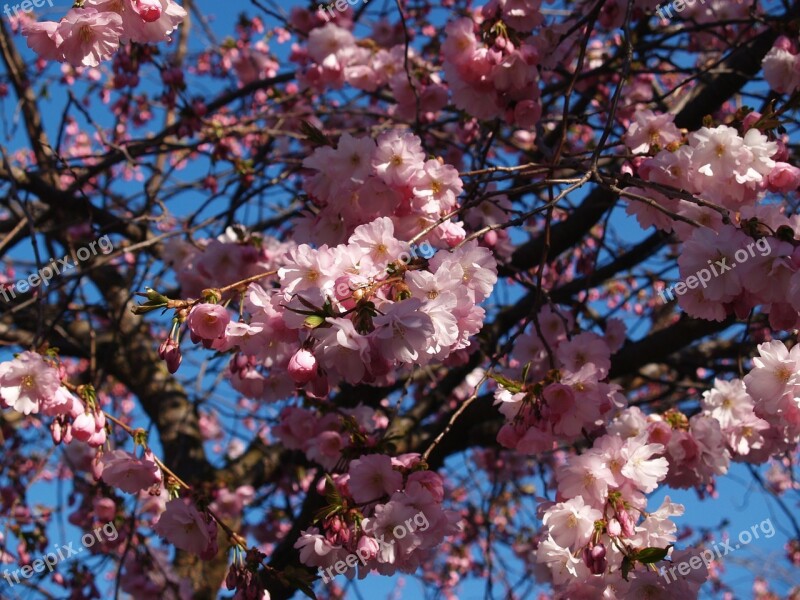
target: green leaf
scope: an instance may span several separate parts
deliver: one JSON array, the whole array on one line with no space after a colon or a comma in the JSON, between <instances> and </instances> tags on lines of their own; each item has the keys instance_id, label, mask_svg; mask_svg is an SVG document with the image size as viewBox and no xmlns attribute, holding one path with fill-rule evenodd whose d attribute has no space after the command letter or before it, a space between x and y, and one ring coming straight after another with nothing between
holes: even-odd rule
<instances>
[{"instance_id":1,"label":"green leaf","mask_svg":"<svg viewBox=\"0 0 800 600\"><path fill-rule=\"evenodd\" d=\"M628 575L633 567L633 562L628 556L624 556L622 561L621 570L622 576L625 581L629 581L628 579Z\"/></svg>"},{"instance_id":2,"label":"green leaf","mask_svg":"<svg viewBox=\"0 0 800 600\"><path fill-rule=\"evenodd\" d=\"M500 375L494 374L488 375L495 381L503 387L512 393L517 393L521 392L523 388L521 383L510 380Z\"/></svg>"},{"instance_id":3,"label":"green leaf","mask_svg":"<svg viewBox=\"0 0 800 600\"><path fill-rule=\"evenodd\" d=\"M341 509L341 507L337 505L331 505L324 507L315 513L314 522L315 523L322 521L337 514Z\"/></svg>"},{"instance_id":4,"label":"green leaf","mask_svg":"<svg viewBox=\"0 0 800 600\"><path fill-rule=\"evenodd\" d=\"M635 560L647 564L651 564L663 560L667 555L672 545L668 545L666 548L650 547L639 550L635 555Z\"/></svg>"},{"instance_id":5,"label":"green leaf","mask_svg":"<svg viewBox=\"0 0 800 600\"><path fill-rule=\"evenodd\" d=\"M304 322L304 326L310 329L314 329L320 326L325 322L325 318L319 315L310 315L305 318Z\"/></svg>"}]
</instances>

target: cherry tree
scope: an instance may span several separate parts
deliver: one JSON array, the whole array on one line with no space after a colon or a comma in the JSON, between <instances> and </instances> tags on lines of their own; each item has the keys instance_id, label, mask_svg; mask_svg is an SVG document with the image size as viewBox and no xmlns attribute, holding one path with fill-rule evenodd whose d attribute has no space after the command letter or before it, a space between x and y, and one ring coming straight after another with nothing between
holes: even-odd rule
<instances>
[{"instance_id":1,"label":"cherry tree","mask_svg":"<svg viewBox=\"0 0 800 600\"><path fill-rule=\"evenodd\" d=\"M743 468L788 520L782 583L757 564L753 597L777 598L770 587L795 583L800 559L796 470L800 423L800 233L797 117L800 104L800 6L795 2L596 0L542 4L539 0L343 2L285 7L269 0L227 6L202 0L79 0L74 6L15 10L0 25L3 142L0 152L2 285L0 311L1 558L6 596L23 589L32 597L237 598L343 597L365 577L412 575L429 593L455 599L468 580L479 580L490 598L697 598L704 583L725 594L724 559L709 549L714 527L695 536L683 521L686 506L658 493L670 488L710 498L733 468ZM64 521L96 538L77 561L61 554Z\"/></svg>"}]
</instances>

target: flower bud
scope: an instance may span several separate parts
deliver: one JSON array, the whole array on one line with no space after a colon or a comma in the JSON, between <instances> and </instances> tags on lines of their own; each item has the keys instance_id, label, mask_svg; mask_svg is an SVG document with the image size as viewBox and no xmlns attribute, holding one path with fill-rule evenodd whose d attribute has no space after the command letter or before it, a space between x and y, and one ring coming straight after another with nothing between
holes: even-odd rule
<instances>
[{"instance_id":1,"label":"flower bud","mask_svg":"<svg viewBox=\"0 0 800 600\"><path fill-rule=\"evenodd\" d=\"M357 545L357 555L365 561L373 559L377 556L380 548L379 543L376 539L365 535L360 538Z\"/></svg>"},{"instance_id":2,"label":"flower bud","mask_svg":"<svg viewBox=\"0 0 800 600\"><path fill-rule=\"evenodd\" d=\"M159 357L167 363L168 371L173 374L177 371L182 361L182 357L179 345L172 338L168 338L159 346Z\"/></svg>"},{"instance_id":3,"label":"flower bud","mask_svg":"<svg viewBox=\"0 0 800 600\"><path fill-rule=\"evenodd\" d=\"M299 385L304 385L316 377L317 371L317 361L313 354L309 351L304 349L299 349L292 357L289 362L288 368L288 372L293 381Z\"/></svg>"},{"instance_id":4,"label":"flower bud","mask_svg":"<svg viewBox=\"0 0 800 600\"><path fill-rule=\"evenodd\" d=\"M86 442L94 435L96 430L95 425L95 420L92 414L86 413L85 412L77 417L76 417L72 425L72 432L74 437L80 441Z\"/></svg>"},{"instance_id":5,"label":"flower bud","mask_svg":"<svg viewBox=\"0 0 800 600\"><path fill-rule=\"evenodd\" d=\"M617 537L621 534L622 530L620 523L615 519L611 519L608 523L607 528L607 532L609 536L613 537Z\"/></svg>"},{"instance_id":6,"label":"flower bud","mask_svg":"<svg viewBox=\"0 0 800 600\"><path fill-rule=\"evenodd\" d=\"M96 518L104 522L109 522L113 520L116 515L116 503L110 498L103 497L94 499L94 513Z\"/></svg>"},{"instance_id":7,"label":"flower bud","mask_svg":"<svg viewBox=\"0 0 800 600\"><path fill-rule=\"evenodd\" d=\"M132 0L131 4L134 12L145 22L151 23L160 19L162 12L162 7L159 0Z\"/></svg>"},{"instance_id":8,"label":"flower bud","mask_svg":"<svg viewBox=\"0 0 800 600\"><path fill-rule=\"evenodd\" d=\"M51 436L55 445L61 444L63 431L61 422L59 420L55 420L50 424Z\"/></svg>"}]
</instances>

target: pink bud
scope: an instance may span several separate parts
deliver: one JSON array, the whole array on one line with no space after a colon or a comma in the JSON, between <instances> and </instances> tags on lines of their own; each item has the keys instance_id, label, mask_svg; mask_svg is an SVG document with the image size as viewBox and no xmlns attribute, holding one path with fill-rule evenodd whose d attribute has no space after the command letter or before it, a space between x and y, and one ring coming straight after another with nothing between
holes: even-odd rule
<instances>
[{"instance_id":1,"label":"pink bud","mask_svg":"<svg viewBox=\"0 0 800 600\"><path fill-rule=\"evenodd\" d=\"M768 189L772 192L779 192L784 193L796 190L800 185L800 169L794 166L784 162L778 162L768 176Z\"/></svg>"},{"instance_id":2,"label":"pink bud","mask_svg":"<svg viewBox=\"0 0 800 600\"><path fill-rule=\"evenodd\" d=\"M101 429L92 434L87 441L87 444L93 447L99 447L104 445L107 441L107 437L105 429Z\"/></svg>"},{"instance_id":3,"label":"pink bud","mask_svg":"<svg viewBox=\"0 0 800 600\"><path fill-rule=\"evenodd\" d=\"M214 520L210 520L206 525L210 540L208 545L199 555L201 559L207 561L211 560L215 557L219 550L217 539L218 528L217 524Z\"/></svg>"},{"instance_id":4,"label":"pink bud","mask_svg":"<svg viewBox=\"0 0 800 600\"><path fill-rule=\"evenodd\" d=\"M588 547L584 548L582 555L583 561L593 574L597 575L605 573L607 562L605 558L606 554L606 550L603 544L599 544L591 548Z\"/></svg>"},{"instance_id":5,"label":"pink bud","mask_svg":"<svg viewBox=\"0 0 800 600\"><path fill-rule=\"evenodd\" d=\"M101 454L97 454L95 458L93 459L91 467L94 479L99 481L102 475L104 466L101 460Z\"/></svg>"},{"instance_id":6,"label":"pink bud","mask_svg":"<svg viewBox=\"0 0 800 600\"><path fill-rule=\"evenodd\" d=\"M776 40L773 47L793 53L794 53L794 46L792 42L787 36L781 35Z\"/></svg>"},{"instance_id":7,"label":"pink bud","mask_svg":"<svg viewBox=\"0 0 800 600\"><path fill-rule=\"evenodd\" d=\"M594 560L605 558L606 554L606 550L604 545L601 543L591 548L591 556Z\"/></svg>"},{"instance_id":8,"label":"pink bud","mask_svg":"<svg viewBox=\"0 0 800 600\"><path fill-rule=\"evenodd\" d=\"M72 426L72 432L74 437L80 441L87 442L91 436L95 434L95 420L92 414L86 413L85 412L74 419Z\"/></svg>"},{"instance_id":9,"label":"pink bud","mask_svg":"<svg viewBox=\"0 0 800 600\"><path fill-rule=\"evenodd\" d=\"M166 361L167 365L168 371L173 374L177 371L181 363L182 359L180 348L173 338L168 338L159 346L159 357Z\"/></svg>"},{"instance_id":10,"label":"pink bud","mask_svg":"<svg viewBox=\"0 0 800 600\"><path fill-rule=\"evenodd\" d=\"M744 132L748 131L762 116L761 112L754 111L750 111L744 118L742 122L742 128Z\"/></svg>"},{"instance_id":11,"label":"pink bud","mask_svg":"<svg viewBox=\"0 0 800 600\"><path fill-rule=\"evenodd\" d=\"M635 535L635 531L634 524L628 512L621 508L617 510L617 516L619 520L623 534L627 537L632 537Z\"/></svg>"},{"instance_id":12,"label":"pink bud","mask_svg":"<svg viewBox=\"0 0 800 600\"><path fill-rule=\"evenodd\" d=\"M367 536L362 536L358 542L356 552L359 558L364 562L373 559L377 556L379 549L379 542L374 538Z\"/></svg>"},{"instance_id":13,"label":"pink bud","mask_svg":"<svg viewBox=\"0 0 800 600\"><path fill-rule=\"evenodd\" d=\"M306 349L300 349L291 357L288 367L288 372L293 381L299 385L304 385L316 377L317 371L317 363L313 354Z\"/></svg>"},{"instance_id":14,"label":"pink bud","mask_svg":"<svg viewBox=\"0 0 800 600\"><path fill-rule=\"evenodd\" d=\"M63 443L68 444L72 442L73 436L72 431L72 427L70 423L65 423L62 438Z\"/></svg>"},{"instance_id":15,"label":"pink bud","mask_svg":"<svg viewBox=\"0 0 800 600\"><path fill-rule=\"evenodd\" d=\"M155 457L151 449L148 448L143 454L142 459L143 460L151 463L156 464ZM160 483L162 480L162 472L159 467L153 475L157 483Z\"/></svg>"},{"instance_id":16,"label":"pink bud","mask_svg":"<svg viewBox=\"0 0 800 600\"><path fill-rule=\"evenodd\" d=\"M50 428L53 441L56 445L60 444L62 440L62 435L63 431L61 422L58 420L54 420L51 424Z\"/></svg>"},{"instance_id":17,"label":"pink bud","mask_svg":"<svg viewBox=\"0 0 800 600\"><path fill-rule=\"evenodd\" d=\"M607 528L608 535L612 537L617 537L621 534L622 530L620 523L615 519L611 519L608 523Z\"/></svg>"},{"instance_id":18,"label":"pink bud","mask_svg":"<svg viewBox=\"0 0 800 600\"><path fill-rule=\"evenodd\" d=\"M94 512L97 519L106 522L112 521L116 515L116 504L112 499L103 497L94 499Z\"/></svg>"},{"instance_id":19,"label":"pink bud","mask_svg":"<svg viewBox=\"0 0 800 600\"><path fill-rule=\"evenodd\" d=\"M150 23L159 20L163 11L159 0L132 0L132 7L134 12L138 14L143 21Z\"/></svg>"}]
</instances>

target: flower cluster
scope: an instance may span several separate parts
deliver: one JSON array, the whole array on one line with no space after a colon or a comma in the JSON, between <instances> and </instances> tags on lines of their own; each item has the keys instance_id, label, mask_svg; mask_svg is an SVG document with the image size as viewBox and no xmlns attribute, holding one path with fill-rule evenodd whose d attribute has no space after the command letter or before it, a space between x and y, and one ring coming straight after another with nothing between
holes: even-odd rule
<instances>
[{"instance_id":1,"label":"flower cluster","mask_svg":"<svg viewBox=\"0 0 800 600\"><path fill-rule=\"evenodd\" d=\"M364 578L372 569L389 576L397 571L412 572L431 558L435 549L447 535L457 531L457 514L440 507L445 495L442 478L434 472L427 470L416 453L391 457L381 454L370 454L351 462L347 473L333 476L327 481L325 493L328 504L319 514L324 517L320 526L303 531L295 546L299 549L301 561L306 565L326 569L356 553L364 560L358 568L358 578ZM346 576L352 579L356 574L356 567L348 563ZM421 513L428 526L414 527Z\"/></svg>"},{"instance_id":2,"label":"flower cluster","mask_svg":"<svg viewBox=\"0 0 800 600\"><path fill-rule=\"evenodd\" d=\"M771 141L759 129L751 127L758 122L760 114L751 112L742 120L741 133L731 126L703 127L689 134L686 143L681 144L672 116L651 114L631 124L625 137L626 144L634 151L656 151L655 155L637 163L638 174L653 184L681 189L732 211L754 204L767 188L770 174L779 166L779 162L786 154L785 146L780 141ZM628 188L629 192L652 198L658 206L716 229L722 222L722 215L711 207L698 205L687 200L670 198L652 189ZM650 205L632 201L627 212L636 216L641 226L645 228L654 225L666 231L673 229L672 219L667 214ZM674 226L676 233L685 239L692 226L682 223ZM666 142L668 147L662 148L660 144Z\"/></svg>"},{"instance_id":3,"label":"flower cluster","mask_svg":"<svg viewBox=\"0 0 800 600\"><path fill-rule=\"evenodd\" d=\"M800 441L800 402L796 382L800 368L800 352L797 345L790 350L780 341L762 343L751 371L741 380L715 380L714 387L703 394L702 411L690 418L673 408L662 414L645 415L637 406L621 411L586 452L569 457L555 468L559 503L542 503L543 538L537 543L536 560L549 566L551 580L564 597L582 597L593 590L601 596L604 589L625 590L625 597L638 597L647 590L656 598L669 591L670 597L697 598L697 590L709 575L704 567L672 582L664 582L656 572L636 568L637 564L652 565L668 557L680 563L682 551L673 550L676 528L669 517L681 515L684 508L667 500L657 512L646 514L646 495L663 486L712 490L715 476L726 474L731 459L755 463L763 463L772 455L790 450Z\"/></svg>"},{"instance_id":4,"label":"flower cluster","mask_svg":"<svg viewBox=\"0 0 800 600\"><path fill-rule=\"evenodd\" d=\"M451 252L441 251L428 260L404 265L392 258L408 252L410 246L394 237L392 220L383 216L372 223L358 227L345 246L314 249L304 244L291 251L279 273L281 289L271 293L256 286L251 287L245 306L252 319L248 325L237 324L241 331L231 327L230 343L241 347L241 338L253 347L253 338L260 335L270 338L271 344L260 344L256 357L271 369L291 366L291 374L297 383L305 381L319 394L326 393L328 386L343 380L353 384L365 381L389 381L396 369L404 365L425 364L434 359L444 359L453 351L468 347L469 338L481 328L485 311L477 305L488 297L496 280L496 267L491 252L470 241Z\"/></svg>"},{"instance_id":5,"label":"flower cluster","mask_svg":"<svg viewBox=\"0 0 800 600\"><path fill-rule=\"evenodd\" d=\"M327 470L333 470L343 457L343 449L354 446L350 440L359 440L363 446L373 447L378 443L377 429L385 429L388 424L388 419L371 408L360 405L353 409L340 409L340 414L330 413L320 417L316 411L291 406L283 409L280 416L280 424L272 431L285 447L291 450L302 450L308 459L317 463Z\"/></svg>"},{"instance_id":6,"label":"flower cluster","mask_svg":"<svg viewBox=\"0 0 800 600\"><path fill-rule=\"evenodd\" d=\"M445 359L453 352L469 347L471 337L481 329L485 312L478 304L489 296L497 279L496 263L491 251L470 240L451 251L442 250L428 257L418 255L409 244L395 237L393 220L386 216L356 228L345 245L315 248L305 244L294 247L276 261L283 266L276 270L279 287L266 289L260 282L251 284L244 295L241 321L233 321L224 307L208 302L195 304L185 317L193 341L222 352L235 351L228 372L233 387L248 397L273 400L289 397L295 385L306 386L309 392L322 398L330 387L343 380L351 383L388 381L399 367ZM180 361L176 340L171 336L162 345L162 356L175 370ZM214 243L218 257L240 252L238 243ZM205 257L197 254L183 264L201 264Z\"/></svg>"},{"instance_id":7,"label":"flower cluster","mask_svg":"<svg viewBox=\"0 0 800 600\"><path fill-rule=\"evenodd\" d=\"M499 385L495 393L495 403L508 422L498 432L498 440L503 446L528 454L535 454L555 448L559 440L574 440L582 436L584 432L593 432L606 423L613 409L624 407L625 401L618 386L603 382L609 372L612 349L617 350L622 339L617 331L604 338L592 332L583 332L569 339L567 335L568 319L547 306L537 315L542 338L534 327L520 338L514 350L514 363L522 367L521 382L496 376ZM615 321L611 328L616 329L622 324ZM519 368L509 371L507 375L519 372Z\"/></svg>"},{"instance_id":8,"label":"flower cluster","mask_svg":"<svg viewBox=\"0 0 800 600\"><path fill-rule=\"evenodd\" d=\"M753 359L754 367L743 379L745 389L751 400L749 404L740 394L738 404L732 398L729 402L738 408L736 414L731 407L731 416L744 423L744 427L732 440L742 445L736 452L743 455L749 454L742 451L752 446L757 449L751 440L759 441L759 434L764 438L763 444L767 447L759 454L776 454L790 450L797 444L800 437L800 346L796 345L789 351L783 342L773 341L758 345L759 356ZM752 414L748 410L753 403ZM769 429L763 426L765 422Z\"/></svg>"},{"instance_id":9,"label":"flower cluster","mask_svg":"<svg viewBox=\"0 0 800 600\"><path fill-rule=\"evenodd\" d=\"M444 59L443 67L457 107L480 119L504 118L508 123L524 128L533 128L541 117L538 82L539 52L532 38L526 38L524 33L543 22L538 0L523 3L507 2L500 10L498 2L485 5L483 12L487 20L497 19L496 13L502 12L502 20L498 20L481 39L476 35L476 24L471 18L463 18L450 22L445 29L446 36L442 48ZM519 33L508 27L519 28ZM531 6L514 6L524 3Z\"/></svg>"},{"instance_id":10,"label":"flower cluster","mask_svg":"<svg viewBox=\"0 0 800 600\"><path fill-rule=\"evenodd\" d=\"M29 46L43 59L69 63L76 67L96 67L103 61L110 59L122 42L155 43L170 40L169 36L184 19L188 13L173 0L85 0L81 6L74 7L58 22L46 21L25 24L21 30Z\"/></svg>"},{"instance_id":11,"label":"flower cluster","mask_svg":"<svg viewBox=\"0 0 800 600\"><path fill-rule=\"evenodd\" d=\"M670 115L657 115L648 111L631 123L625 137L626 145L635 153L647 152L655 155L633 160L638 174L653 187L627 187L626 192L631 195L627 211L636 217L642 227L654 226L665 231L674 231L684 244L678 261L681 277L690 284L688 292L679 296L679 305L691 316L720 321L732 313L743 319L756 306L763 305L773 327L791 330L800 320L800 304L792 293L800 286L799 257L795 241L800 230L800 218L785 216L779 204L757 204L768 193L788 193L800 187L800 169L783 161L789 156L782 140L771 140L756 127L763 116L752 111L741 118L740 131L731 126L703 127L683 140ZM704 270L715 275L700 283L692 276ZM666 188L678 188L685 197L669 197ZM705 200L695 202L688 194ZM697 227L680 217L702 225Z\"/></svg>"},{"instance_id":12,"label":"flower cluster","mask_svg":"<svg viewBox=\"0 0 800 600\"><path fill-rule=\"evenodd\" d=\"M175 269L177 279L184 294L191 297L201 296L204 289L225 286L276 269L281 263L282 257L292 245L288 243L282 243L271 237L248 232L236 227L228 227L224 233L213 239L202 239L193 244L173 238L165 244L165 261Z\"/></svg>"},{"instance_id":13,"label":"flower cluster","mask_svg":"<svg viewBox=\"0 0 800 600\"><path fill-rule=\"evenodd\" d=\"M435 246L453 247L465 238L463 223L445 218L457 207L457 199L464 187L457 170L440 159L427 159L419 137L411 133L393 130L380 135L376 141L369 138L355 138L346 133L341 136L336 148L325 146L318 148L303 161L303 166L314 171L304 182L304 188L309 195L315 210L298 221L296 239L321 244L339 244L348 239L356 227L373 222L379 217L386 216L391 219L394 233L401 239L410 239L421 232L431 229L426 239ZM378 258L384 261L395 258L402 248L386 248L390 253Z\"/></svg>"},{"instance_id":14,"label":"flower cluster","mask_svg":"<svg viewBox=\"0 0 800 600\"><path fill-rule=\"evenodd\" d=\"M37 414L54 417L50 427L54 443L70 443L73 438L98 448L106 443L105 414L95 406L86 405L61 383L66 377L66 372L63 367L35 352L25 351L12 360L0 364L0 405L26 415Z\"/></svg>"},{"instance_id":15,"label":"flower cluster","mask_svg":"<svg viewBox=\"0 0 800 600\"><path fill-rule=\"evenodd\" d=\"M352 23L340 18L334 22L316 22L308 34L308 44L304 47L293 45L291 59L303 67L298 80L305 86L317 90L340 88L346 83L356 89L372 93L382 87L388 87L398 103L393 111L401 118L412 119L418 114L426 120L431 120L447 103L447 89L442 83L433 66L419 59L412 48L408 48L408 60L414 69L406 70L406 45L392 36L387 39L376 38L357 42L351 31Z\"/></svg>"},{"instance_id":16,"label":"flower cluster","mask_svg":"<svg viewBox=\"0 0 800 600\"><path fill-rule=\"evenodd\" d=\"M536 560L550 568L546 578L552 582L559 598L602 597L604 590L615 589L618 597L657 597L643 593L649 588L664 589L657 573L646 568L667 555L668 547L675 542L677 528L670 518L683 514L684 508L667 497L655 512L646 513L647 501L645 494L652 492L665 477L668 469L667 460L658 456L663 450L663 445L649 443L645 434L624 439L615 435L606 435L596 439L591 449L556 468L559 502L546 502L540 505L543 533L536 549ZM693 598L706 577L695 574L692 579L679 579L670 590L674 598ZM638 564L645 565L645 569L635 569Z\"/></svg>"}]
</instances>

